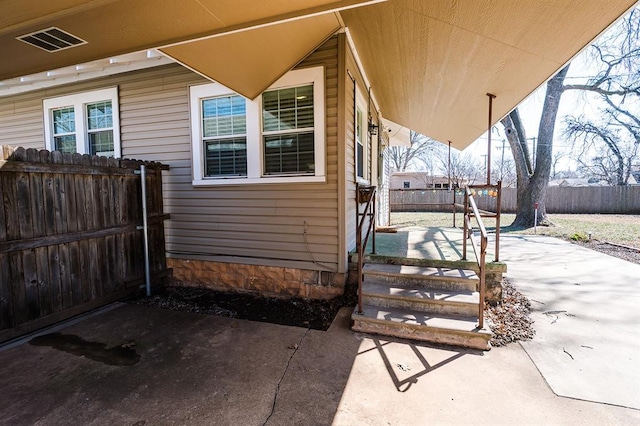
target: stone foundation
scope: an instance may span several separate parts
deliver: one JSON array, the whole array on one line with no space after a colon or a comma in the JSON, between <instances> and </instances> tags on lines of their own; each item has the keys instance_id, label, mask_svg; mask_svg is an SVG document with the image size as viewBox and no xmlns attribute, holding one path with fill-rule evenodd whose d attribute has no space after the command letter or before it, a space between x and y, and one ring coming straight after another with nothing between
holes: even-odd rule
<instances>
[{"instance_id":1,"label":"stone foundation","mask_svg":"<svg viewBox=\"0 0 640 426\"><path fill-rule=\"evenodd\" d=\"M173 277L184 285L188 286L209 288L217 291L257 293L265 296L278 297L297 297L307 299L330 299L343 294L346 281L347 274L290 268L197 260L168 258L167 266L173 269Z\"/></svg>"}]
</instances>

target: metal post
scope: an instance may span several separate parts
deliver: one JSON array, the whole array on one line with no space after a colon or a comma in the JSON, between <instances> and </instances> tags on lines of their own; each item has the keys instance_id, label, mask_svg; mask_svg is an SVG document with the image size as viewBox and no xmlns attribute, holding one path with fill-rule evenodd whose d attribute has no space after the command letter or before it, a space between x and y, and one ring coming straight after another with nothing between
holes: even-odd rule
<instances>
[{"instance_id":1,"label":"metal post","mask_svg":"<svg viewBox=\"0 0 640 426\"><path fill-rule=\"evenodd\" d=\"M489 98L489 102L488 125L488 140L487 163L487 185L491 184L490 170L491 166L491 138L492 116L492 109L493 99L497 97L490 93L486 93Z\"/></svg>"},{"instance_id":2,"label":"metal post","mask_svg":"<svg viewBox=\"0 0 640 426\"><path fill-rule=\"evenodd\" d=\"M500 222L501 208L501 180L497 182L496 217L496 226L495 239L496 237L495 246L495 262L499 262L499 250L500 230L500 226L501 220Z\"/></svg>"},{"instance_id":3,"label":"metal post","mask_svg":"<svg viewBox=\"0 0 640 426\"><path fill-rule=\"evenodd\" d=\"M371 217L372 223L372 254L376 254L376 218L377 212L376 199L377 191L374 191L372 197L373 195L373 204L372 219Z\"/></svg>"},{"instance_id":4,"label":"metal post","mask_svg":"<svg viewBox=\"0 0 640 426\"><path fill-rule=\"evenodd\" d=\"M149 297L151 294L150 275L149 254L148 227L147 197L146 182L146 165L140 165L142 199L143 221L144 254L146 296Z\"/></svg>"},{"instance_id":5,"label":"metal post","mask_svg":"<svg viewBox=\"0 0 640 426\"><path fill-rule=\"evenodd\" d=\"M467 240L469 231L467 226L468 220L468 215L469 211L468 210L469 198L468 189L465 189L464 202L463 226L463 253L462 260L467 260Z\"/></svg>"}]
</instances>

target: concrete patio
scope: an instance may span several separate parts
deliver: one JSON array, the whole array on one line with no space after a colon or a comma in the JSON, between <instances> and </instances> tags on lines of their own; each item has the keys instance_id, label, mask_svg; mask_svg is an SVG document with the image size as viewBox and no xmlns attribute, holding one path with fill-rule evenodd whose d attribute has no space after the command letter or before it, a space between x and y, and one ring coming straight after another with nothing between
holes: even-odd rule
<instances>
[{"instance_id":1,"label":"concrete patio","mask_svg":"<svg viewBox=\"0 0 640 426\"><path fill-rule=\"evenodd\" d=\"M640 380L636 366L640 333L637 315L620 308L637 306L639 266L553 239L528 241L526 237L513 237L504 247L504 257L509 264L511 279L533 300L545 304L534 311L536 339L485 352L430 345L353 333L349 328L350 308L342 309L328 332L220 317L207 316L121 304L43 332L63 334L29 343L29 338L0 347L0 424L12 425L111 424L142 425L293 425L318 425L531 424L640 424L640 413L635 404L640 398ZM597 265L609 277L620 271L620 278L609 280L615 288L625 288L626 302L613 297L598 296L597 310L585 292L595 297L606 288L600 275L593 275ZM559 311L556 322L547 313Z\"/></svg>"}]
</instances>

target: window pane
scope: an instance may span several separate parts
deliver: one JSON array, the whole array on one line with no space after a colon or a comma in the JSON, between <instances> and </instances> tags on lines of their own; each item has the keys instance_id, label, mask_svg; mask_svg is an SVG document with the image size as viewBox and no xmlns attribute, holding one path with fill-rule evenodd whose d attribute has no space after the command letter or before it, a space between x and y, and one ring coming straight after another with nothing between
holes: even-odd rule
<instances>
[{"instance_id":1,"label":"window pane","mask_svg":"<svg viewBox=\"0 0 640 426\"><path fill-rule=\"evenodd\" d=\"M313 95L313 85L307 85L293 88L281 89L269 91L263 94L263 131L268 132L308 128L313 128L314 124Z\"/></svg>"},{"instance_id":2,"label":"window pane","mask_svg":"<svg viewBox=\"0 0 640 426\"><path fill-rule=\"evenodd\" d=\"M217 119L206 118L204 119L203 120L203 135L205 138L218 136L217 123Z\"/></svg>"},{"instance_id":3,"label":"window pane","mask_svg":"<svg viewBox=\"0 0 640 426\"><path fill-rule=\"evenodd\" d=\"M91 155L106 156L114 156L115 153L114 150L113 131L108 130L106 131L93 132L88 134L89 138L89 147Z\"/></svg>"},{"instance_id":4,"label":"window pane","mask_svg":"<svg viewBox=\"0 0 640 426\"><path fill-rule=\"evenodd\" d=\"M314 127L314 112L313 107L307 107L298 109L297 116L297 128L309 128Z\"/></svg>"},{"instance_id":5,"label":"window pane","mask_svg":"<svg viewBox=\"0 0 640 426\"><path fill-rule=\"evenodd\" d=\"M64 108L58 109L52 111L53 119L53 129L54 134L70 133L75 132L75 113L73 107L68 107Z\"/></svg>"},{"instance_id":6,"label":"window pane","mask_svg":"<svg viewBox=\"0 0 640 426\"><path fill-rule=\"evenodd\" d=\"M85 105L87 109L88 129L91 130L109 128L113 127L112 106L111 101L102 101L100 102Z\"/></svg>"},{"instance_id":7,"label":"window pane","mask_svg":"<svg viewBox=\"0 0 640 426\"><path fill-rule=\"evenodd\" d=\"M265 168L265 174L269 175L280 174L314 174L315 170L314 143L314 135L311 131L306 133L268 136L264 136Z\"/></svg>"},{"instance_id":8,"label":"window pane","mask_svg":"<svg viewBox=\"0 0 640 426\"><path fill-rule=\"evenodd\" d=\"M202 133L204 138L213 138L223 136L240 135L246 133L246 102L244 98L238 95L234 95L202 100Z\"/></svg>"},{"instance_id":9,"label":"window pane","mask_svg":"<svg viewBox=\"0 0 640 426\"><path fill-rule=\"evenodd\" d=\"M311 85L305 86L296 88L296 105L298 108L305 107L313 107L313 86Z\"/></svg>"},{"instance_id":10,"label":"window pane","mask_svg":"<svg viewBox=\"0 0 640 426\"><path fill-rule=\"evenodd\" d=\"M222 139L204 142L205 156L205 176L209 177L218 176L246 176L247 172L247 159L246 138L233 138L229 139Z\"/></svg>"},{"instance_id":11,"label":"window pane","mask_svg":"<svg viewBox=\"0 0 640 426\"><path fill-rule=\"evenodd\" d=\"M364 150L363 145L358 143L357 145L356 143L356 152L357 160L356 158L357 176L363 178L364 178Z\"/></svg>"},{"instance_id":12,"label":"window pane","mask_svg":"<svg viewBox=\"0 0 640 426\"><path fill-rule=\"evenodd\" d=\"M284 89L278 90L279 98L279 109L281 110L286 109L290 109L295 108L295 88Z\"/></svg>"},{"instance_id":13,"label":"window pane","mask_svg":"<svg viewBox=\"0 0 640 426\"><path fill-rule=\"evenodd\" d=\"M229 115L228 117L222 117L218 118L218 136L222 136L231 135L233 134L232 127L232 119Z\"/></svg>"},{"instance_id":14,"label":"window pane","mask_svg":"<svg viewBox=\"0 0 640 426\"><path fill-rule=\"evenodd\" d=\"M54 148L56 151L60 151L64 153L76 153L76 142L75 135L68 135L64 136L54 136Z\"/></svg>"}]
</instances>

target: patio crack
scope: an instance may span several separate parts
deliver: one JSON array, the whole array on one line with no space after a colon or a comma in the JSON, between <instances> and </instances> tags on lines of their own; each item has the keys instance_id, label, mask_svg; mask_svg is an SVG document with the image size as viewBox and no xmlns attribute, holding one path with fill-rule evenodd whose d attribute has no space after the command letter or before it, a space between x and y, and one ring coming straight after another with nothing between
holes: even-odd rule
<instances>
[{"instance_id":1,"label":"patio crack","mask_svg":"<svg viewBox=\"0 0 640 426\"><path fill-rule=\"evenodd\" d=\"M274 413L280 389L281 384L285 377L288 371L291 362L293 358L299 349L303 340L311 329L307 328L304 333L299 340L297 344L290 346L293 350L287 362L285 369L278 382L276 388L270 413L269 414L266 419L261 426L266 426L266 425Z\"/></svg>"}]
</instances>

